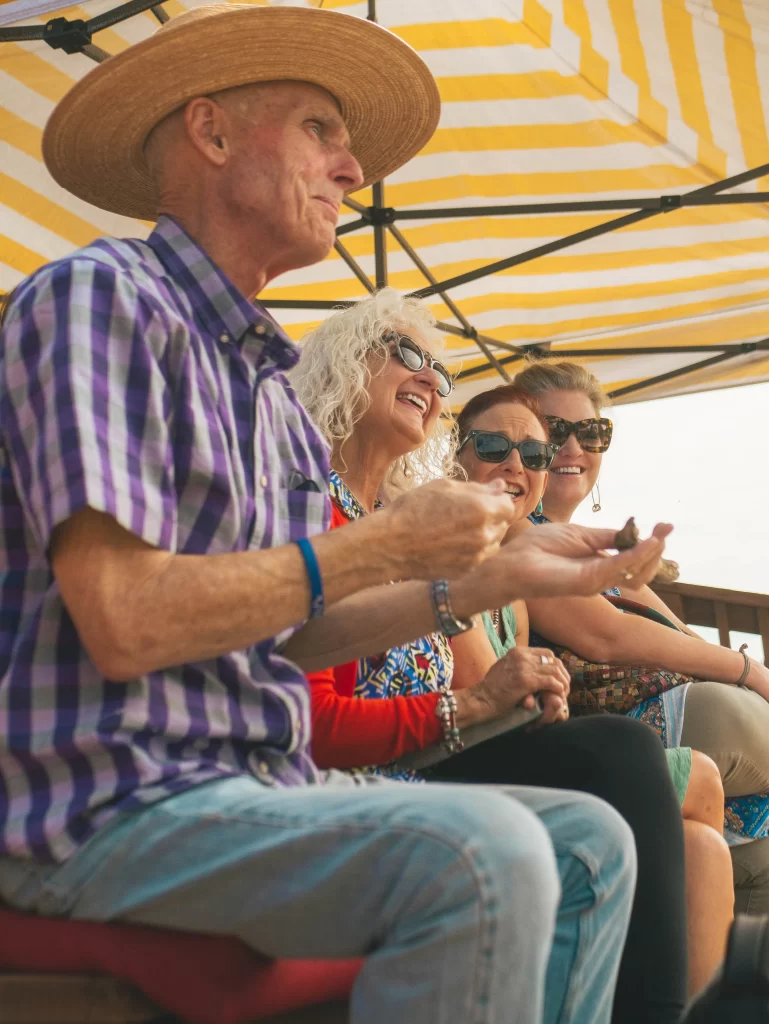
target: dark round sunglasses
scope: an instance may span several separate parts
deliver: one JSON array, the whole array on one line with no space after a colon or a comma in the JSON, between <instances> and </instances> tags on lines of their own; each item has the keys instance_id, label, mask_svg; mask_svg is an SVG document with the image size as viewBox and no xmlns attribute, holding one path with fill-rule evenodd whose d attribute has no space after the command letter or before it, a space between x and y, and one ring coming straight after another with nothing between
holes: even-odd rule
<instances>
[{"instance_id":1,"label":"dark round sunglasses","mask_svg":"<svg viewBox=\"0 0 769 1024\"><path fill-rule=\"evenodd\" d=\"M517 448L524 468L535 471L544 471L549 469L559 449L558 445L531 439L520 441L513 441L503 434L479 430L471 430L457 448L458 453L471 439L477 458L482 461L496 463L503 463L513 450Z\"/></svg>"},{"instance_id":2,"label":"dark round sunglasses","mask_svg":"<svg viewBox=\"0 0 769 1024\"><path fill-rule=\"evenodd\" d=\"M439 381L437 390L439 395L444 398L450 395L454 387L453 377L445 366L439 361L434 359L431 354L425 351L409 337L395 332L390 332L383 337L384 341L393 346L392 352L405 367L413 371L421 370L427 364L436 374Z\"/></svg>"},{"instance_id":3,"label":"dark round sunglasses","mask_svg":"<svg viewBox=\"0 0 769 1024\"><path fill-rule=\"evenodd\" d=\"M561 447L565 444L569 436L573 434L582 449L592 453L603 453L607 451L611 442L613 431L613 422L607 418L589 418L574 422L559 417L547 415L544 418L547 424L551 441Z\"/></svg>"}]
</instances>

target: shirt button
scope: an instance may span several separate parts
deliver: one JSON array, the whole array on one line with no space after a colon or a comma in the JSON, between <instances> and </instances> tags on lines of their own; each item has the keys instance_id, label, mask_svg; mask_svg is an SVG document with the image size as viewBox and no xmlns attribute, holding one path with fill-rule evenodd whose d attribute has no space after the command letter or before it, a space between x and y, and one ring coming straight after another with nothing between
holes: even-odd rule
<instances>
[{"instance_id":1,"label":"shirt button","mask_svg":"<svg viewBox=\"0 0 769 1024\"><path fill-rule=\"evenodd\" d=\"M256 334L261 336L265 334L266 332L266 327L263 325L258 325L255 329Z\"/></svg>"},{"instance_id":2,"label":"shirt button","mask_svg":"<svg viewBox=\"0 0 769 1024\"><path fill-rule=\"evenodd\" d=\"M229 343L230 341L230 336L226 333L222 333L219 337L220 342L225 343Z\"/></svg>"},{"instance_id":3,"label":"shirt button","mask_svg":"<svg viewBox=\"0 0 769 1024\"><path fill-rule=\"evenodd\" d=\"M262 488L266 488L268 483L268 479L266 475L262 474L259 481Z\"/></svg>"}]
</instances>

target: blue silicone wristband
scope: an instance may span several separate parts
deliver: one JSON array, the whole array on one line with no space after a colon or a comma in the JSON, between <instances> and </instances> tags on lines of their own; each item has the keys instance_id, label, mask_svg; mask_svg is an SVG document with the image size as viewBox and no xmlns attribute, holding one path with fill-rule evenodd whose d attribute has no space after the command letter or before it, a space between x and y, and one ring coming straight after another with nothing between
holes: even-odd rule
<instances>
[{"instance_id":1,"label":"blue silicone wristband","mask_svg":"<svg viewBox=\"0 0 769 1024\"><path fill-rule=\"evenodd\" d=\"M324 611L324 597L322 580L319 565L313 547L307 538L301 538L296 541L304 560L311 591L310 606L310 618L321 616Z\"/></svg>"}]
</instances>

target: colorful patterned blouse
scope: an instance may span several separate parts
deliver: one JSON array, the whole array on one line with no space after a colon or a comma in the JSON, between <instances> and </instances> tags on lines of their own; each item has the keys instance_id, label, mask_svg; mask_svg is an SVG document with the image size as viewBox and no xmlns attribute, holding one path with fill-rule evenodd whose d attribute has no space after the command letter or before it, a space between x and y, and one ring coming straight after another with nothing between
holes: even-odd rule
<instances>
[{"instance_id":1,"label":"colorful patterned blouse","mask_svg":"<svg viewBox=\"0 0 769 1024\"><path fill-rule=\"evenodd\" d=\"M407 644L395 647L379 655L359 659L354 693L356 697L370 699L414 696L435 692L452 681L453 669L453 654L448 640L442 633L433 633ZM348 519L355 520L368 514L336 472L330 471L330 498ZM366 768L366 772L409 781L424 781L416 773L402 770L391 764ZM382 508L381 502L377 502L375 508Z\"/></svg>"}]
</instances>

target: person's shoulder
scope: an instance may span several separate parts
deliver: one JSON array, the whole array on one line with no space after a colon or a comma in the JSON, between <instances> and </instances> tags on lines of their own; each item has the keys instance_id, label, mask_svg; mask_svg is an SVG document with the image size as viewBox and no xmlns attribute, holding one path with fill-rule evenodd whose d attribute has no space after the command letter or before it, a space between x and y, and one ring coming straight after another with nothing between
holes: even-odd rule
<instances>
[{"instance_id":1,"label":"person's shoulder","mask_svg":"<svg viewBox=\"0 0 769 1024\"><path fill-rule=\"evenodd\" d=\"M31 304L47 300L60 305L66 294L75 289L102 291L109 287L124 296L140 297L151 302L159 302L162 296L160 285L162 270L153 249L141 239L123 239L103 237L63 257L45 264L20 283L12 292L9 314L29 308Z\"/></svg>"}]
</instances>

